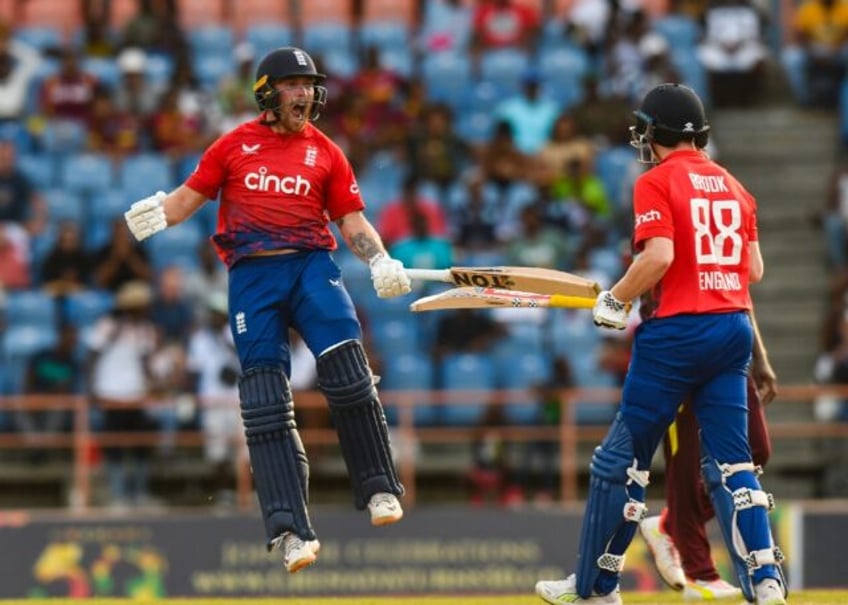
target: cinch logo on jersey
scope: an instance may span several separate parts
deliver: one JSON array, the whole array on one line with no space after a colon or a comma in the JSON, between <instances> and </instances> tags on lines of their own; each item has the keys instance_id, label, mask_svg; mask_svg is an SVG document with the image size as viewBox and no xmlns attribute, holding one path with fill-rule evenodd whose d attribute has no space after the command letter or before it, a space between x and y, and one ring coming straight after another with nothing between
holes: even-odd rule
<instances>
[{"instance_id":1,"label":"cinch logo on jersey","mask_svg":"<svg viewBox=\"0 0 848 605\"><path fill-rule=\"evenodd\" d=\"M247 189L268 192L272 192L305 196L309 194L311 189L311 185L310 181L300 175L282 177L269 173L267 168L263 166L256 172L250 172L245 175L244 179L244 183Z\"/></svg>"},{"instance_id":2,"label":"cinch logo on jersey","mask_svg":"<svg viewBox=\"0 0 848 605\"><path fill-rule=\"evenodd\" d=\"M697 190L709 193L712 192L729 192L724 180L724 176L715 176L711 175L707 176L691 173L688 174L693 187Z\"/></svg>"},{"instance_id":3,"label":"cinch logo on jersey","mask_svg":"<svg viewBox=\"0 0 848 605\"><path fill-rule=\"evenodd\" d=\"M641 225L645 223L656 221L661 219L662 217L660 212L656 210L651 210L647 212L642 214L637 214L635 218L635 227L639 227Z\"/></svg>"}]
</instances>

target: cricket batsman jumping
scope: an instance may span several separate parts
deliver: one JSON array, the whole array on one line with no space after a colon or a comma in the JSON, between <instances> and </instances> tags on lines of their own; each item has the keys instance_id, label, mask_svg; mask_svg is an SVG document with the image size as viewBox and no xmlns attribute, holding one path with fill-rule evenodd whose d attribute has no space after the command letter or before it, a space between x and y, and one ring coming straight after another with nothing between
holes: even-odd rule
<instances>
[{"instance_id":1,"label":"cricket batsman jumping","mask_svg":"<svg viewBox=\"0 0 848 605\"><path fill-rule=\"evenodd\" d=\"M392 297L410 292L410 283L402 263L389 257L379 235L363 214L364 204L352 168L338 146L311 124L325 104L327 91L310 55L298 48L284 47L271 51L259 63L253 88L261 115L221 136L204 153L194 173L172 193L159 192L133 204L124 217L138 241L186 220L208 200L220 197L216 234L211 239L229 274L229 320L242 370L239 385L241 410L255 486L264 522L268 549L282 549L284 568L292 574L315 561L320 545L307 513L309 463L295 423L290 380L289 326L298 331L316 358L319 388L326 397L348 471L357 510L368 509L373 526L395 523L404 515L398 497L404 493L393 462L384 413L363 347L360 323L331 252L338 247L327 222L334 221L350 250L370 265L373 284L379 297Z\"/></svg>"}]
</instances>

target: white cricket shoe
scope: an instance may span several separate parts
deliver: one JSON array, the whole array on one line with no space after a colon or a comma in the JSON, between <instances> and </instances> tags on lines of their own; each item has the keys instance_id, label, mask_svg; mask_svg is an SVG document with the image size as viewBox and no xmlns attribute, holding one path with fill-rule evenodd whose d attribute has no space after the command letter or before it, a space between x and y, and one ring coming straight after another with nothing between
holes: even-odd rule
<instances>
[{"instance_id":1,"label":"white cricket shoe","mask_svg":"<svg viewBox=\"0 0 848 605\"><path fill-rule=\"evenodd\" d=\"M373 495L370 499L367 506L371 517L371 525L378 526L386 525L398 522L403 516L403 510L397 497L390 493L384 493L380 492Z\"/></svg>"},{"instance_id":2,"label":"white cricket shoe","mask_svg":"<svg viewBox=\"0 0 848 605\"><path fill-rule=\"evenodd\" d=\"M600 605L623 605L618 585L612 593L604 595L593 595L585 599L578 596L576 585L576 574L571 574L565 580L545 581L540 581L535 584L535 593L546 602L552 605L561 605L570 603Z\"/></svg>"},{"instance_id":3,"label":"white cricket shoe","mask_svg":"<svg viewBox=\"0 0 848 605\"><path fill-rule=\"evenodd\" d=\"M741 597L741 590L722 579L711 581L687 579L683 594L684 600L712 600Z\"/></svg>"},{"instance_id":4,"label":"white cricket shoe","mask_svg":"<svg viewBox=\"0 0 848 605\"><path fill-rule=\"evenodd\" d=\"M293 574L315 562L318 553L320 549L320 542L317 540L304 540L292 532L286 532L272 541L272 549L283 550L283 565L288 572Z\"/></svg>"},{"instance_id":5,"label":"white cricket shoe","mask_svg":"<svg viewBox=\"0 0 848 605\"><path fill-rule=\"evenodd\" d=\"M756 605L786 605L785 594L782 585L778 580L772 578L768 578L758 583L755 588Z\"/></svg>"},{"instance_id":6,"label":"white cricket shoe","mask_svg":"<svg viewBox=\"0 0 848 605\"><path fill-rule=\"evenodd\" d=\"M683 570L679 553L669 535L662 531L659 516L652 516L641 521L639 525L640 531L652 554L657 570L664 581L674 590L683 590L686 584L686 578Z\"/></svg>"}]
</instances>

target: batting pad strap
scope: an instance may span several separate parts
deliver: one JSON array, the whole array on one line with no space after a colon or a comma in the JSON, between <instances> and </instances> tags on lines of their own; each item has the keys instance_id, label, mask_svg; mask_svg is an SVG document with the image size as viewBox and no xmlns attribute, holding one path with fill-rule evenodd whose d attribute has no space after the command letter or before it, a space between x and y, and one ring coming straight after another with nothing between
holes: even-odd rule
<instances>
[{"instance_id":1,"label":"batting pad strap","mask_svg":"<svg viewBox=\"0 0 848 605\"><path fill-rule=\"evenodd\" d=\"M632 499L624 505L623 516L626 521L639 522L648 516L648 508L646 503Z\"/></svg>"},{"instance_id":2,"label":"batting pad strap","mask_svg":"<svg viewBox=\"0 0 848 605\"><path fill-rule=\"evenodd\" d=\"M774 548L755 551L749 553L746 558L746 562L750 573L759 568L765 565L776 565L782 563L785 559L781 550L775 546Z\"/></svg>"},{"instance_id":3,"label":"batting pad strap","mask_svg":"<svg viewBox=\"0 0 848 605\"><path fill-rule=\"evenodd\" d=\"M609 553L603 553L598 559L597 564L600 569L615 573L619 573L624 570L625 555L616 555Z\"/></svg>"},{"instance_id":4,"label":"batting pad strap","mask_svg":"<svg viewBox=\"0 0 848 605\"><path fill-rule=\"evenodd\" d=\"M758 475L762 473L762 468L753 464L752 462L742 462L744 463L722 464L718 465L723 478L726 478L741 471L749 471Z\"/></svg>"},{"instance_id":5,"label":"batting pad strap","mask_svg":"<svg viewBox=\"0 0 848 605\"><path fill-rule=\"evenodd\" d=\"M377 493L390 493L398 496L403 494L403 487L399 481L392 456L385 416L374 385L374 380L361 344L357 341L348 341L321 354L317 360L318 386L327 399L331 415L339 438L340 448L348 470L356 508L364 509L371 497Z\"/></svg>"},{"instance_id":6,"label":"batting pad strap","mask_svg":"<svg viewBox=\"0 0 848 605\"><path fill-rule=\"evenodd\" d=\"M740 488L731 493L733 498L735 510L744 510L755 506L759 506L771 511L775 505L773 495L764 491L747 488Z\"/></svg>"}]
</instances>

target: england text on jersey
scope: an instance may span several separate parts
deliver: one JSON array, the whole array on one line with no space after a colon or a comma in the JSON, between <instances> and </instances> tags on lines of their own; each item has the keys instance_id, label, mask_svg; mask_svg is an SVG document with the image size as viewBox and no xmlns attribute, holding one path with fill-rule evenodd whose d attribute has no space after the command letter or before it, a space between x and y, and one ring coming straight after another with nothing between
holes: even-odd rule
<instances>
[{"instance_id":1,"label":"england text on jersey","mask_svg":"<svg viewBox=\"0 0 848 605\"><path fill-rule=\"evenodd\" d=\"M699 274L699 288L703 291L738 291L742 290L742 286L738 272L706 271L701 271Z\"/></svg>"}]
</instances>

